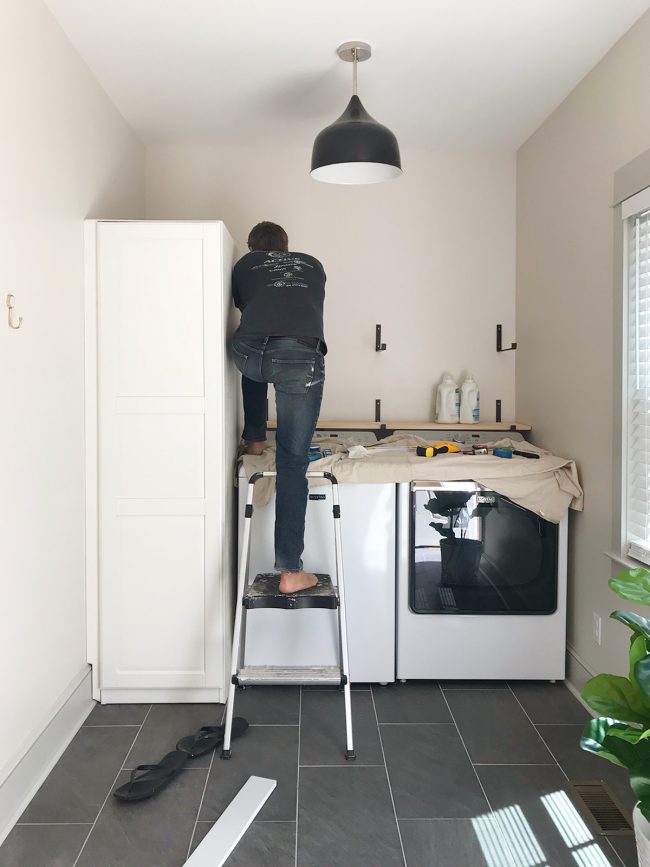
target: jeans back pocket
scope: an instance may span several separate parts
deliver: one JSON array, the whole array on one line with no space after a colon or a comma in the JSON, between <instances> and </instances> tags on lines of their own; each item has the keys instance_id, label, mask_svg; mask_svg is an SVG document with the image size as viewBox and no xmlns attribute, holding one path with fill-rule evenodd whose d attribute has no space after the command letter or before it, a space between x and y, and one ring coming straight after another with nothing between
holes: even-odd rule
<instances>
[{"instance_id":1,"label":"jeans back pocket","mask_svg":"<svg viewBox=\"0 0 650 867\"><path fill-rule=\"evenodd\" d=\"M285 358L271 357L272 373L271 381L278 390L290 394L307 394L314 378L315 366L315 361L309 359Z\"/></svg>"}]
</instances>

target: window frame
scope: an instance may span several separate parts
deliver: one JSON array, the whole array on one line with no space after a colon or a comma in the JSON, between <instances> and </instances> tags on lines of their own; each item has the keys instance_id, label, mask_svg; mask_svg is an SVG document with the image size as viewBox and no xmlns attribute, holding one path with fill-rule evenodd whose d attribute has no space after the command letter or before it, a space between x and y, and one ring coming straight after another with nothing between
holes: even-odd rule
<instances>
[{"instance_id":1,"label":"window frame","mask_svg":"<svg viewBox=\"0 0 650 867\"><path fill-rule=\"evenodd\" d=\"M623 227L623 245L622 280L623 294L622 315L621 394L622 398L621 413L621 494L620 551L622 560L629 560L645 568L650 568L650 551L645 561L630 551L630 542L628 528L629 430L629 404L630 390L629 351L629 294L630 290L629 279L629 259L632 219L650 209L650 186L622 201L621 206L621 216Z\"/></svg>"}]
</instances>

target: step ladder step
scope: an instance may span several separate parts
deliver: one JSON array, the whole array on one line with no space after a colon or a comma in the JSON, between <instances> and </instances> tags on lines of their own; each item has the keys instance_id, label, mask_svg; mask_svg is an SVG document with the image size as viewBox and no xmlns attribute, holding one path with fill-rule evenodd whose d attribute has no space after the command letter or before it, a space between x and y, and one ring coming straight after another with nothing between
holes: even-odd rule
<instances>
[{"instance_id":1,"label":"step ladder step","mask_svg":"<svg viewBox=\"0 0 650 867\"><path fill-rule=\"evenodd\" d=\"M339 666L302 667L255 666L249 666L241 669L236 676L236 682L240 685L341 685L342 678Z\"/></svg>"},{"instance_id":2,"label":"step ladder step","mask_svg":"<svg viewBox=\"0 0 650 867\"><path fill-rule=\"evenodd\" d=\"M278 587L280 577L278 573L264 573L257 575L253 582L246 588L243 598L242 603L246 609L267 608L275 608L289 610L305 608L315 608L334 609L338 607L339 603L337 588L333 585L329 575L316 573L318 584L311 588L292 594L280 593Z\"/></svg>"}]
</instances>

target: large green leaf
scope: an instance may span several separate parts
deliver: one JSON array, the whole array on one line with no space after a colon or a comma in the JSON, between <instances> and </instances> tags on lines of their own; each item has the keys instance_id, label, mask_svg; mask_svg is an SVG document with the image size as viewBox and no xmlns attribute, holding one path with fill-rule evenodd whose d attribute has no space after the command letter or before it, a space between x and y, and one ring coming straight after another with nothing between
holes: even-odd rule
<instances>
[{"instance_id":1,"label":"large green leaf","mask_svg":"<svg viewBox=\"0 0 650 867\"><path fill-rule=\"evenodd\" d=\"M639 662L648 656L647 644L644 636L633 633L629 654L629 673L628 677L630 681L634 681L636 677L635 666ZM645 688L644 691L648 694Z\"/></svg>"},{"instance_id":2,"label":"large green leaf","mask_svg":"<svg viewBox=\"0 0 650 867\"><path fill-rule=\"evenodd\" d=\"M616 610L610 616L610 617L626 625L636 633L643 636L650 641L650 620L632 612L625 612Z\"/></svg>"},{"instance_id":3,"label":"large green leaf","mask_svg":"<svg viewBox=\"0 0 650 867\"><path fill-rule=\"evenodd\" d=\"M601 674L589 680L583 690L582 696L589 706L598 713L604 716L630 723L639 723L645 727L650 729L650 699L640 688L637 684L624 677L606 674Z\"/></svg>"},{"instance_id":4,"label":"large green leaf","mask_svg":"<svg viewBox=\"0 0 650 867\"><path fill-rule=\"evenodd\" d=\"M634 677L645 694L650 697L650 655L646 654L643 658L637 661L634 666Z\"/></svg>"},{"instance_id":5,"label":"large green leaf","mask_svg":"<svg viewBox=\"0 0 650 867\"><path fill-rule=\"evenodd\" d=\"M635 744L650 738L650 729L636 728L625 725L625 728L617 729L612 728L608 733L608 737L615 737L627 741L628 743Z\"/></svg>"},{"instance_id":6,"label":"large green leaf","mask_svg":"<svg viewBox=\"0 0 650 867\"><path fill-rule=\"evenodd\" d=\"M650 606L650 571L643 568L636 568L622 572L608 582L611 589L619 596L624 599Z\"/></svg>"},{"instance_id":7,"label":"large green leaf","mask_svg":"<svg viewBox=\"0 0 650 867\"><path fill-rule=\"evenodd\" d=\"M584 728L579 745L585 750L600 756L616 764L629 769L643 764L646 760L650 762L650 743L646 740L635 743L628 742L625 735L633 735L637 733L624 723L608 718L597 718L589 721Z\"/></svg>"}]
</instances>

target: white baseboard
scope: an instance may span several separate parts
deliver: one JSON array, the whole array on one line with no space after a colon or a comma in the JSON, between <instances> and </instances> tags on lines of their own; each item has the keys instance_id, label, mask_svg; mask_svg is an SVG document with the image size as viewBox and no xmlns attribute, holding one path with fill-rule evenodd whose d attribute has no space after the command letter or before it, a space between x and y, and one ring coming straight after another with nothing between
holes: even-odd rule
<instances>
[{"instance_id":1,"label":"white baseboard","mask_svg":"<svg viewBox=\"0 0 650 867\"><path fill-rule=\"evenodd\" d=\"M586 703L582 697L582 692L586 683L590 678L595 676L595 674L578 654L571 645L567 643L567 654L566 677L565 684L569 690L574 696L587 710L591 716L597 716L594 712Z\"/></svg>"},{"instance_id":2,"label":"white baseboard","mask_svg":"<svg viewBox=\"0 0 650 867\"><path fill-rule=\"evenodd\" d=\"M0 844L4 840L83 723L95 704L91 696L91 668L85 664L52 709L48 719L21 757L14 761L0 786Z\"/></svg>"},{"instance_id":3,"label":"white baseboard","mask_svg":"<svg viewBox=\"0 0 650 867\"><path fill-rule=\"evenodd\" d=\"M227 690L218 688L103 688L100 692L100 703L105 704L127 704L131 703L144 704L169 703L225 703L227 696Z\"/></svg>"}]
</instances>

